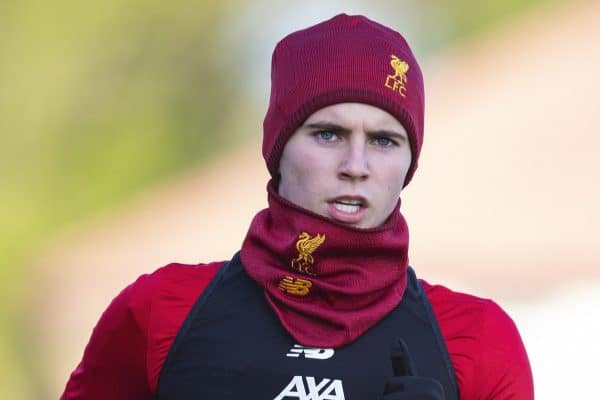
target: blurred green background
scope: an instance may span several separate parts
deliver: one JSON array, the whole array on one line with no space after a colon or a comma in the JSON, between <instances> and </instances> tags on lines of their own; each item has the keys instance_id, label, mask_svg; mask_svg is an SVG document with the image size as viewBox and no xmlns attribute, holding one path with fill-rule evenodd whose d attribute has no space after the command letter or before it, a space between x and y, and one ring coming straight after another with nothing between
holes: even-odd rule
<instances>
[{"instance_id":1,"label":"blurred green background","mask_svg":"<svg viewBox=\"0 0 600 400\"><path fill-rule=\"evenodd\" d=\"M195 165L201 164L248 137L261 134L261 125L254 122L243 133L227 129L242 109L253 109L259 122L267 99L269 57L257 50L270 45L295 27L286 26L291 14L301 12L302 8L321 7L321 17L301 25L305 26L348 9L347 4L374 18L403 9L402 18L393 26L402 31L404 23L409 28L406 34L420 57L426 57L459 40L467 39L532 9L559 0L497 0L381 1L377 6L359 2L307 2L301 7L279 1L269 19L257 14L270 10L269 2L201 1L114 1L93 2L24 0L0 1L0 161L2 180L0 218L1 290L3 298L0 304L0 397L4 399L39 399L48 397L36 351L36 328L28 318L29 278L33 275L31 260L49 238L72 225L109 210L136 193ZM242 72L254 64L255 77ZM268 44L256 42L271 32Z\"/></svg>"}]
</instances>

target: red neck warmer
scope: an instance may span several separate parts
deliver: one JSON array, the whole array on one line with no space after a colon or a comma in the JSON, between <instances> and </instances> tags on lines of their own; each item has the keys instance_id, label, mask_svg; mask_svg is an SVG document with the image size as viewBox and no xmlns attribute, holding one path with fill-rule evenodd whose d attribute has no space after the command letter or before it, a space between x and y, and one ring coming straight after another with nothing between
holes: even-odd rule
<instances>
[{"instance_id":1,"label":"red neck warmer","mask_svg":"<svg viewBox=\"0 0 600 400\"><path fill-rule=\"evenodd\" d=\"M408 263L408 226L399 211L399 203L386 222L380 227L365 229L348 227L304 209L279 196L270 181L268 188L269 208L260 211L253 220L241 249L241 259L249 276L263 287L267 300L290 335L302 345L316 347L339 347L350 343L379 321L400 302L406 286L406 271Z\"/></svg>"}]
</instances>

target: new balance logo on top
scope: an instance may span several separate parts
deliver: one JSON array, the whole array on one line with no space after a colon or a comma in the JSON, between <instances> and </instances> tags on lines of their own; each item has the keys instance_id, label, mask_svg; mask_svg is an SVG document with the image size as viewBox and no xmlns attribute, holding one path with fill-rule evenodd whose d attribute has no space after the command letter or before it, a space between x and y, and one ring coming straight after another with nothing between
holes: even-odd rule
<instances>
[{"instance_id":1,"label":"new balance logo on top","mask_svg":"<svg viewBox=\"0 0 600 400\"><path fill-rule=\"evenodd\" d=\"M289 351L285 356L296 358L302 355L306 358L311 359L317 359L322 360L331 358L334 354L334 350L329 348L326 349L306 347L296 344Z\"/></svg>"},{"instance_id":2,"label":"new balance logo on top","mask_svg":"<svg viewBox=\"0 0 600 400\"><path fill-rule=\"evenodd\" d=\"M323 379L317 384L314 377L306 376L306 384L305 384L302 376L294 376L290 382L274 400L280 400L292 398L303 400L345 400L342 381L338 379L333 380L326 378Z\"/></svg>"}]
</instances>

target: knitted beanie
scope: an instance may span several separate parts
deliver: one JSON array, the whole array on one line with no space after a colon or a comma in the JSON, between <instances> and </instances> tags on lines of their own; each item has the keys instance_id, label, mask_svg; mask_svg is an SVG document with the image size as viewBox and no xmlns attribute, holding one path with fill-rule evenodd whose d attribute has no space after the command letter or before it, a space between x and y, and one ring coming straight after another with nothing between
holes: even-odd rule
<instances>
[{"instance_id":1,"label":"knitted beanie","mask_svg":"<svg viewBox=\"0 0 600 400\"><path fill-rule=\"evenodd\" d=\"M264 120L263 153L270 174L275 177L278 173L280 159L285 145L292 134L311 114L324 107L338 103L355 102L370 104L389 112L401 123L408 133L412 156L412 160L404 184L408 184L416 168L423 139L424 109L424 92L422 74L415 58L405 39L398 32L360 15L354 16L340 14L328 20L308 28L289 34L278 43L272 55L271 90L269 106Z\"/></svg>"}]
</instances>

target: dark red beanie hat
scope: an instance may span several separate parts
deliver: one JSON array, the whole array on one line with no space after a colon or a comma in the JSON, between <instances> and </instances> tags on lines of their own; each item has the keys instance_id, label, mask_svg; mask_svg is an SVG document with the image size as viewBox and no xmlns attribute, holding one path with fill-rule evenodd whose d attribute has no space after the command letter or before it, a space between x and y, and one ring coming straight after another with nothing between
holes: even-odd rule
<instances>
[{"instance_id":1,"label":"dark red beanie hat","mask_svg":"<svg viewBox=\"0 0 600 400\"><path fill-rule=\"evenodd\" d=\"M400 121L409 135L412 157L412 161L405 180L405 186L410 181L415 171L423 139L424 111L424 91L422 74L415 58L405 39L397 32L365 17L340 14L328 20L308 28L292 33L281 40L277 45L272 55L271 90L269 107L264 120L263 153L270 174L276 177L284 146L296 129L314 112L329 105L346 102L356 102L369 104L387 111Z\"/></svg>"}]
</instances>

